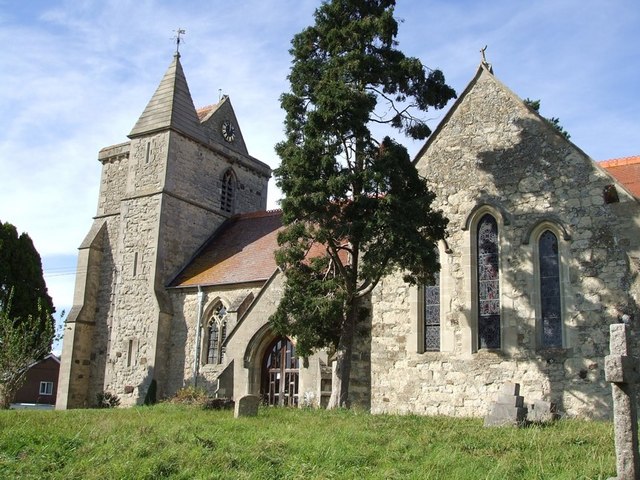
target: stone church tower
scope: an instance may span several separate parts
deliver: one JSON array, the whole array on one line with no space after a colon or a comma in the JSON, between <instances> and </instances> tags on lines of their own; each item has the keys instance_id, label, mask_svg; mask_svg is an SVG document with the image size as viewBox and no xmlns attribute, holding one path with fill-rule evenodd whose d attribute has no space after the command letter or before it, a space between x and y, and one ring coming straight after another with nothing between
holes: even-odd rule
<instances>
[{"instance_id":1,"label":"stone church tower","mask_svg":"<svg viewBox=\"0 0 640 480\"><path fill-rule=\"evenodd\" d=\"M99 153L102 170L98 209L89 233L80 246L74 305L68 316L62 355L57 408L70 408L94 405L97 394L104 391L124 392L123 405L143 402L153 381L158 397L163 396L170 340L171 302L165 288L217 227L234 214L265 209L270 167L249 155L228 96L224 96L217 104L199 110L195 109L180 61L177 53L153 96L128 136L130 141L102 149Z\"/></svg>"}]
</instances>

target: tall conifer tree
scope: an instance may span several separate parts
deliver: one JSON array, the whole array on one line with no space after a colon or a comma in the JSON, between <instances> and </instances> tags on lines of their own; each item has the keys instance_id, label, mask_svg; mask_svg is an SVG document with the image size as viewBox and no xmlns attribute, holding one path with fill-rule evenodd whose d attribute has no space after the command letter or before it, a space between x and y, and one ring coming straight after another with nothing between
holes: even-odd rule
<instances>
[{"instance_id":1,"label":"tall conifer tree","mask_svg":"<svg viewBox=\"0 0 640 480\"><path fill-rule=\"evenodd\" d=\"M15 226L8 222L4 223L0 221L0 310L7 310L10 301L11 307L10 316L17 319L31 317L38 320L44 328L45 323L54 323L51 314L55 311L52 300L48 293L43 274L41 258L34 246L30 236L24 232L19 235Z\"/></svg>"},{"instance_id":2,"label":"tall conifer tree","mask_svg":"<svg viewBox=\"0 0 640 480\"><path fill-rule=\"evenodd\" d=\"M443 238L447 221L430 207L434 197L412 163L405 147L388 137L377 142L371 131L373 125L392 127L415 139L425 139L431 132L423 119L413 113L443 107L455 96L440 70L427 70L418 59L407 57L397 49L398 24L394 16L395 0L330 0L323 3L315 12L315 24L294 36L290 52L293 58L290 76L290 92L282 95L281 104L286 113L286 139L275 147L282 164L275 172L277 183L285 195L281 203L285 228L279 238L280 248L276 257L286 274L285 290L277 311L270 319L276 330L296 338L298 352L305 356L319 348L334 347L337 364L329 407L347 406L354 334L357 325L367 313L363 301L383 276L401 269L407 281L415 283L430 280L439 267L434 253L436 242Z\"/></svg>"},{"instance_id":3,"label":"tall conifer tree","mask_svg":"<svg viewBox=\"0 0 640 480\"><path fill-rule=\"evenodd\" d=\"M52 299L48 294L42 271L41 259L27 233L18 234L13 224L0 222L0 408L8 408L13 397L24 381L27 368L32 363L44 357L50 350L55 334L55 327L52 315L54 311Z\"/></svg>"}]
</instances>

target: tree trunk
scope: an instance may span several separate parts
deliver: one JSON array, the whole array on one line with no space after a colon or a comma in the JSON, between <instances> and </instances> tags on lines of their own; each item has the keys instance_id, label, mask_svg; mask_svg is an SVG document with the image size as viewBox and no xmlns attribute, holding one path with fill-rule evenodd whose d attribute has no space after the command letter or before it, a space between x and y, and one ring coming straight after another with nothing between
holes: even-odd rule
<instances>
[{"instance_id":1,"label":"tree trunk","mask_svg":"<svg viewBox=\"0 0 640 480\"><path fill-rule=\"evenodd\" d=\"M7 409L11 408L10 407L11 401L13 398L13 394L12 392L8 392L6 388L0 385L0 410Z\"/></svg>"},{"instance_id":2,"label":"tree trunk","mask_svg":"<svg viewBox=\"0 0 640 480\"><path fill-rule=\"evenodd\" d=\"M328 404L327 409L340 408L349 408L350 404L349 399L349 388L351 369L351 360L353 347L355 328L358 313L357 304L357 299L354 298L351 302L341 334L336 354L336 367L332 373L332 393Z\"/></svg>"}]
</instances>

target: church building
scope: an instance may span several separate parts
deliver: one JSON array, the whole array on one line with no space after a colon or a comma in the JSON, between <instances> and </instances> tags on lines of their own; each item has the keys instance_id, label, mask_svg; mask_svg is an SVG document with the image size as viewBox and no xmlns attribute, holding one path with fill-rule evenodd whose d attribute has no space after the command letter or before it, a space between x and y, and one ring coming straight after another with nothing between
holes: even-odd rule
<instances>
[{"instance_id":1,"label":"church building","mask_svg":"<svg viewBox=\"0 0 640 480\"><path fill-rule=\"evenodd\" d=\"M519 383L526 401L553 401L565 415L594 418L610 416L611 390L604 377L604 356L609 353L608 325L626 319L639 324L640 213L637 186L640 158L597 164L498 80L484 61L466 88L415 158L415 166L436 194L435 206L449 219L446 239L439 244L440 272L435 285L409 286L399 274L384 278L371 295L370 315L357 326L350 391L350 403L372 412L462 416L483 416L504 383ZM275 335L268 322L282 295L283 274L273 259L282 213L265 210L270 167L249 155L229 97L199 111L194 107L178 53L124 143L101 149L98 157L103 167L97 213L79 251L75 296L65 330L56 408L93 407L100 392L116 393L125 406L171 397L182 387L196 385L219 397L237 399L247 394L259 395L268 405L325 406L331 391L332 356L325 350L305 359L296 356L295 339Z\"/></svg>"}]
</instances>

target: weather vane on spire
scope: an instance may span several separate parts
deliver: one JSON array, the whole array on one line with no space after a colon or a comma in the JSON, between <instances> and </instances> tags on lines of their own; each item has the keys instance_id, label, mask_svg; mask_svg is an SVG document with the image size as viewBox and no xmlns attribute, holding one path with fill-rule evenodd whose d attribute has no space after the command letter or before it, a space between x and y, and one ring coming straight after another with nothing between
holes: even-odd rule
<instances>
[{"instance_id":1,"label":"weather vane on spire","mask_svg":"<svg viewBox=\"0 0 640 480\"><path fill-rule=\"evenodd\" d=\"M187 32L183 29L179 28L173 32L176 32L176 36L173 37L174 40L176 40L176 54L180 55L179 54L179 48L182 38L181 40L181 35L185 35L186 33Z\"/></svg>"}]
</instances>

